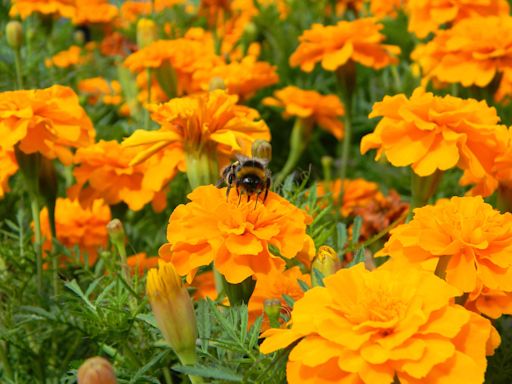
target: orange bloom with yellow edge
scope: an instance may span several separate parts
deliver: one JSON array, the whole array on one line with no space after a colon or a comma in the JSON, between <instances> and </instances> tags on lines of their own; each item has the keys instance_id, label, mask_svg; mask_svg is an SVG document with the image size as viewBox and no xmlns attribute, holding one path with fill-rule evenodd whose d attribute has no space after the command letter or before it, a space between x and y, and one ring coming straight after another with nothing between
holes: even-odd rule
<instances>
[{"instance_id":1,"label":"orange bloom with yellow edge","mask_svg":"<svg viewBox=\"0 0 512 384\"><path fill-rule=\"evenodd\" d=\"M15 157L13 149L4 149L0 147L0 198L4 197L5 193L9 192L10 190L8 182L10 177L15 174L18 170L18 166Z\"/></svg>"},{"instance_id":2,"label":"orange bloom with yellow edge","mask_svg":"<svg viewBox=\"0 0 512 384\"><path fill-rule=\"evenodd\" d=\"M156 211L161 211L166 206L166 196L164 189L167 184L174 176L179 165L175 156L169 152L159 154L147 162L133 166L129 164L137 154L137 150L133 148L125 148L115 141L102 141L95 144L78 150L75 155L74 161L76 165L73 171L77 184L68 189L68 194L73 197L78 197L82 204L88 207L96 198L102 198L110 205L125 202L131 210L140 210L150 201ZM166 167L161 166L166 163Z\"/></svg>"},{"instance_id":3,"label":"orange bloom with yellow edge","mask_svg":"<svg viewBox=\"0 0 512 384\"><path fill-rule=\"evenodd\" d=\"M246 100L253 96L257 91L261 89L277 83L279 79L276 71L276 67L266 62L258 61L253 56L248 56L239 61L233 61L228 64L215 66L210 69L199 71L194 74L194 80L200 82L202 90L208 90L212 80L216 80L220 79L225 83L225 88L229 94L235 94L239 96L241 100Z\"/></svg>"},{"instance_id":4,"label":"orange bloom with yellow edge","mask_svg":"<svg viewBox=\"0 0 512 384\"><path fill-rule=\"evenodd\" d=\"M76 245L80 248L81 261L85 260L83 253L87 253L89 265L93 265L97 258L98 248L105 248L108 243L108 234L106 226L111 221L111 214L109 206L102 200L95 200L89 208L83 208L77 200L73 200L66 198L57 198L55 212L55 221L57 238L61 244L72 250ZM40 215L41 229L42 235L45 239L42 249L51 250L52 236L48 214L48 209L46 207L41 210Z\"/></svg>"},{"instance_id":5,"label":"orange bloom with yellow edge","mask_svg":"<svg viewBox=\"0 0 512 384\"><path fill-rule=\"evenodd\" d=\"M455 197L439 201L436 205L415 209L413 220L392 230L390 239L376 256L388 255L393 259L417 265L424 265L427 260L437 264L442 257L443 263L447 261L446 282L467 293L481 287L510 292L512 291L512 213L501 214L479 196L474 197Z\"/></svg>"},{"instance_id":6,"label":"orange bloom with yellow edge","mask_svg":"<svg viewBox=\"0 0 512 384\"><path fill-rule=\"evenodd\" d=\"M80 93L86 95L88 103L92 105L96 104L101 100L102 103L109 105L116 105L121 103L122 99L121 86L117 80L109 81L101 77L95 77L80 80L78 83L78 89Z\"/></svg>"},{"instance_id":7,"label":"orange bloom with yellow edge","mask_svg":"<svg viewBox=\"0 0 512 384\"><path fill-rule=\"evenodd\" d=\"M223 90L217 90L212 92L193 96L173 99L164 104L148 106L151 113L151 118L162 127L156 131L150 131L138 130L123 142L123 146L130 147L143 146L132 163L140 162L165 148L165 151L173 150L179 163L183 163L187 153L210 149L218 156L221 164L225 164L234 153L239 153L250 156L252 142L257 139L270 140L270 132L265 122L259 119L259 113L254 109L237 104L237 95L229 95Z\"/></svg>"},{"instance_id":8,"label":"orange bloom with yellow edge","mask_svg":"<svg viewBox=\"0 0 512 384\"><path fill-rule=\"evenodd\" d=\"M325 287L315 287L305 293L304 297L296 302L291 313L291 329L269 329L262 336L266 338L259 348L265 354L284 348L298 340L288 356L287 371L287 383L349 383L360 384L393 383L395 376L400 383L416 384L425 383L456 383L479 384L483 382L487 364L485 352L492 353L499 343L499 335L488 320L452 302L458 291L433 274L413 269L377 269L369 273L360 263L349 269L343 269L324 279Z\"/></svg>"},{"instance_id":9,"label":"orange bloom with yellow edge","mask_svg":"<svg viewBox=\"0 0 512 384\"><path fill-rule=\"evenodd\" d=\"M77 25L100 23L108 23L114 20L117 16L119 12L117 7L109 2L108 0L75 0L75 13L72 19L72 22Z\"/></svg>"},{"instance_id":10,"label":"orange bloom with yellow edge","mask_svg":"<svg viewBox=\"0 0 512 384\"><path fill-rule=\"evenodd\" d=\"M379 69L397 62L396 55L400 54L400 47L382 44L385 36L379 32L384 27L373 18L361 18L353 21L339 21L335 26L324 26L320 24L313 24L311 29L307 30L299 37L300 43L297 49L290 57L290 65L294 67L299 66L303 71L310 72L314 69L316 63L321 62L322 68L329 71L333 71L344 65L350 60L375 69Z\"/></svg>"},{"instance_id":11,"label":"orange bloom with yellow edge","mask_svg":"<svg viewBox=\"0 0 512 384\"><path fill-rule=\"evenodd\" d=\"M418 87L409 98L402 94L385 97L383 101L375 103L369 117L382 116L373 133L363 136L360 149L363 154L373 148L377 149L376 160L384 154L393 166L412 166L413 171L420 176L429 176L437 170L443 171L456 166L471 174L477 181L487 177L493 165L496 154L507 133L506 127L498 124L500 120L495 108L488 106L485 101L467 100L448 95L443 97L436 96Z\"/></svg>"},{"instance_id":12,"label":"orange bloom with yellow edge","mask_svg":"<svg viewBox=\"0 0 512 384\"><path fill-rule=\"evenodd\" d=\"M333 95L324 95L312 90L303 90L294 86L289 86L274 92L275 97L268 97L263 100L264 105L284 108L283 116L289 118L293 116L304 120L307 125L317 124L322 128L333 135L339 140L343 138L343 124L339 118L344 115L345 111L343 105L337 96Z\"/></svg>"},{"instance_id":13,"label":"orange bloom with yellow edge","mask_svg":"<svg viewBox=\"0 0 512 384\"><path fill-rule=\"evenodd\" d=\"M249 318L250 323L253 323L259 316L263 316L262 330L268 329L270 325L268 318L265 314L264 309L264 302L268 299L278 299L281 304L281 313L289 316L291 309L283 298L284 293L296 301L303 297L304 293L298 282L299 279L303 281L309 286L311 285L311 278L309 274L303 274L298 267L293 267L285 271L273 270L266 274L258 275L255 288L248 304Z\"/></svg>"},{"instance_id":14,"label":"orange bloom with yellow edge","mask_svg":"<svg viewBox=\"0 0 512 384\"><path fill-rule=\"evenodd\" d=\"M509 11L509 3L505 0L480 0L476 1L460 0L436 0L432 1L418 0L407 0L406 11L409 16L409 24L408 29L419 37L424 38L431 32L436 32L442 24L446 24L457 23L464 19L481 16L487 16L508 15Z\"/></svg>"},{"instance_id":15,"label":"orange bloom with yellow edge","mask_svg":"<svg viewBox=\"0 0 512 384\"><path fill-rule=\"evenodd\" d=\"M79 103L78 97L70 87L55 85L46 89L11 91L0 93L0 148L11 149L17 145L22 152L29 154L38 152L50 159L58 158L65 164L71 163L73 155L70 148L82 147L94 143L95 131L86 113Z\"/></svg>"},{"instance_id":16,"label":"orange bloom with yellow edge","mask_svg":"<svg viewBox=\"0 0 512 384\"><path fill-rule=\"evenodd\" d=\"M505 15L498 17L478 17L462 20L451 28L440 32L427 44L418 46L411 56L421 67L425 81L434 80L449 83L460 83L466 87L472 86L485 87L500 74L512 71L512 16Z\"/></svg>"},{"instance_id":17,"label":"orange bloom with yellow edge","mask_svg":"<svg viewBox=\"0 0 512 384\"><path fill-rule=\"evenodd\" d=\"M9 14L11 17L19 15L22 19L25 19L33 13L38 13L42 15L49 15L70 18L74 16L75 12L75 0L13 0Z\"/></svg>"},{"instance_id":18,"label":"orange bloom with yellow edge","mask_svg":"<svg viewBox=\"0 0 512 384\"><path fill-rule=\"evenodd\" d=\"M270 252L269 245L274 246L285 259L294 258L303 247L306 237L306 225L311 222L311 217L275 193L270 192L265 202L244 199L238 204L239 199L234 192L226 198L226 188L220 189L212 185L197 187L188 197L191 201L187 204L178 206L171 215L167 229L167 243L160 248L159 254L161 258L171 261L180 275L187 275L188 283L192 280L199 267L207 265L213 262L216 269L229 283L237 283L257 274L268 274L272 269L284 269L284 260Z\"/></svg>"}]
</instances>

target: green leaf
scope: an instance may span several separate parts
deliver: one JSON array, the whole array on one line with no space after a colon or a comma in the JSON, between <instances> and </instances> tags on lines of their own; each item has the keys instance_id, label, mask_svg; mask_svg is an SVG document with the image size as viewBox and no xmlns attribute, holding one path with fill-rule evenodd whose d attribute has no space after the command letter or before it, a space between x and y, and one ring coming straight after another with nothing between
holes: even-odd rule
<instances>
[{"instance_id":1,"label":"green leaf","mask_svg":"<svg viewBox=\"0 0 512 384\"><path fill-rule=\"evenodd\" d=\"M64 286L69 289L83 300L87 306L92 312L97 313L97 309L96 308L89 300L85 295L78 284L74 278L71 282L65 282Z\"/></svg>"},{"instance_id":2,"label":"green leaf","mask_svg":"<svg viewBox=\"0 0 512 384\"><path fill-rule=\"evenodd\" d=\"M336 224L337 240L337 247L338 252L342 252L345 247L346 246L348 237L347 232L347 228L345 223L340 222Z\"/></svg>"},{"instance_id":3,"label":"green leaf","mask_svg":"<svg viewBox=\"0 0 512 384\"><path fill-rule=\"evenodd\" d=\"M315 268L313 268L312 271L314 280L316 285L318 286L325 287L324 282L323 283L324 276L322 272Z\"/></svg>"},{"instance_id":4,"label":"green leaf","mask_svg":"<svg viewBox=\"0 0 512 384\"><path fill-rule=\"evenodd\" d=\"M286 294L282 294L282 296L286 303L290 308L293 308L294 306L295 300L290 296Z\"/></svg>"},{"instance_id":5,"label":"green leaf","mask_svg":"<svg viewBox=\"0 0 512 384\"><path fill-rule=\"evenodd\" d=\"M138 314L136 317L136 319L140 320L144 322L145 322L153 327L158 329L158 325L154 316L153 313L148 313L144 314Z\"/></svg>"},{"instance_id":6,"label":"green leaf","mask_svg":"<svg viewBox=\"0 0 512 384\"><path fill-rule=\"evenodd\" d=\"M197 313L197 322L198 332L201 344L202 351L207 351L208 347L208 342L211 337L211 325L209 308L208 304L206 300L201 300L198 302Z\"/></svg>"},{"instance_id":7,"label":"green leaf","mask_svg":"<svg viewBox=\"0 0 512 384\"><path fill-rule=\"evenodd\" d=\"M304 281L300 279L297 279L297 281L300 287L303 292L307 292L310 288L308 284Z\"/></svg>"},{"instance_id":8,"label":"green leaf","mask_svg":"<svg viewBox=\"0 0 512 384\"><path fill-rule=\"evenodd\" d=\"M225 368L216 368L196 365L194 366L186 366L177 364L170 367L175 371L189 375L191 375L214 379L225 380L233 382L242 382L242 376Z\"/></svg>"},{"instance_id":9,"label":"green leaf","mask_svg":"<svg viewBox=\"0 0 512 384\"><path fill-rule=\"evenodd\" d=\"M362 225L362 219L360 216L356 216L353 223L352 230L352 236L351 243L353 244L357 244L359 240L361 227Z\"/></svg>"},{"instance_id":10,"label":"green leaf","mask_svg":"<svg viewBox=\"0 0 512 384\"><path fill-rule=\"evenodd\" d=\"M362 247L358 249L357 250L353 259L347 266L347 268L349 268L360 263L365 261L365 249L366 248Z\"/></svg>"},{"instance_id":11,"label":"green leaf","mask_svg":"<svg viewBox=\"0 0 512 384\"><path fill-rule=\"evenodd\" d=\"M164 358L170 351L171 350L166 350L161 352L152 358L151 360L138 370L135 373L132 377L129 383L134 383L149 370Z\"/></svg>"}]
</instances>

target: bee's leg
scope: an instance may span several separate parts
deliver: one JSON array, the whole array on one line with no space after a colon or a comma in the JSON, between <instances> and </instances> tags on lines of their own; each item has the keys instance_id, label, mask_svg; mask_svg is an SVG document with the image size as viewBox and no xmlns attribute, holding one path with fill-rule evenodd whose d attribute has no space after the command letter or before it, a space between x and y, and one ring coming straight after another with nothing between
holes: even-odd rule
<instances>
[{"instance_id":1,"label":"bee's leg","mask_svg":"<svg viewBox=\"0 0 512 384\"><path fill-rule=\"evenodd\" d=\"M230 184L228 184L226 192L226 201L228 201L229 197L230 190L232 187L232 185Z\"/></svg>"},{"instance_id":2,"label":"bee's leg","mask_svg":"<svg viewBox=\"0 0 512 384\"><path fill-rule=\"evenodd\" d=\"M265 202L267 198L271 183L271 179L269 178L267 178L265 188L265 193L263 198L263 202Z\"/></svg>"},{"instance_id":3,"label":"bee's leg","mask_svg":"<svg viewBox=\"0 0 512 384\"><path fill-rule=\"evenodd\" d=\"M247 195L247 202L251 201L250 200L250 196L252 195L248 194Z\"/></svg>"},{"instance_id":4,"label":"bee's leg","mask_svg":"<svg viewBox=\"0 0 512 384\"><path fill-rule=\"evenodd\" d=\"M240 205L241 199L243 194L240 194L239 192L238 207Z\"/></svg>"},{"instance_id":5,"label":"bee's leg","mask_svg":"<svg viewBox=\"0 0 512 384\"><path fill-rule=\"evenodd\" d=\"M258 200L261 193L261 189L260 192L259 190L256 196L255 202L254 209L256 209Z\"/></svg>"}]
</instances>

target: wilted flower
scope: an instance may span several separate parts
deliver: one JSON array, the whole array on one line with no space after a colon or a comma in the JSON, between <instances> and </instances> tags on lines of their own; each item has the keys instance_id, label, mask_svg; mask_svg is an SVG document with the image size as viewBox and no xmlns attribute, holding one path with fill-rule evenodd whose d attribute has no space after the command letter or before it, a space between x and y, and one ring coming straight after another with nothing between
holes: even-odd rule
<instances>
[{"instance_id":1,"label":"wilted flower","mask_svg":"<svg viewBox=\"0 0 512 384\"><path fill-rule=\"evenodd\" d=\"M508 72L512 69L512 17L507 15L499 17L475 17L461 21L448 30L438 32L434 39L424 45L418 46L411 56L413 60L417 61L422 69L426 81L432 79L448 83L459 83L467 87L473 85L485 88L497 75Z\"/></svg>"},{"instance_id":2,"label":"wilted flower","mask_svg":"<svg viewBox=\"0 0 512 384\"><path fill-rule=\"evenodd\" d=\"M133 166L129 164L139 152L133 148L125 148L115 141L102 141L78 150L75 155L74 160L76 165L73 171L77 184L71 187L67 194L73 197L78 197L83 205L90 205L94 199L102 198L109 204L116 204L123 201L133 210L141 210L145 204L152 202L155 211L160 211L166 206L166 198L164 190L165 185L173 178L180 165L176 163L177 159L172 152L159 153L156 157L142 164ZM168 164L168 167L162 167L161 164Z\"/></svg>"},{"instance_id":3,"label":"wilted flower","mask_svg":"<svg viewBox=\"0 0 512 384\"><path fill-rule=\"evenodd\" d=\"M500 119L494 107L489 107L486 102L469 99L465 100L448 95L443 97L436 96L418 87L408 100L403 94L385 97L383 101L375 104L370 117L383 116L373 133L364 136L361 142L361 152L364 153L373 148L377 148L376 160L384 154L391 164L398 166L412 165L413 171L420 176L432 175L437 169L443 171L456 166L471 174L477 180L483 179L489 173L494 161L497 151L507 134L506 127L498 125Z\"/></svg>"},{"instance_id":4,"label":"wilted flower","mask_svg":"<svg viewBox=\"0 0 512 384\"><path fill-rule=\"evenodd\" d=\"M446 262L446 281L464 292L471 292L480 287L512 292L512 213L501 214L479 196L475 197L454 197L449 200L441 200L434 206L427 206L414 210L414 217L411 221L392 230L390 238L378 255L389 255L394 259L419 265L425 261Z\"/></svg>"},{"instance_id":5,"label":"wilted flower","mask_svg":"<svg viewBox=\"0 0 512 384\"><path fill-rule=\"evenodd\" d=\"M298 267L293 267L285 271L272 270L268 273L257 275L256 286L248 304L249 320L252 323L260 316L264 315L264 306L265 300L272 299L277 299L280 304L280 312L289 317L291 309L284 299L283 294L287 295L295 301L303 297L304 293L299 284L299 278L309 286L311 282L310 274L303 274ZM270 325L268 317L264 316L262 327L263 330L268 329Z\"/></svg>"},{"instance_id":6,"label":"wilted flower","mask_svg":"<svg viewBox=\"0 0 512 384\"><path fill-rule=\"evenodd\" d=\"M6 192L10 191L8 182L9 178L13 175L18 171L18 166L15 157L13 149L4 149L0 147L0 197L2 199Z\"/></svg>"},{"instance_id":7,"label":"wilted flower","mask_svg":"<svg viewBox=\"0 0 512 384\"><path fill-rule=\"evenodd\" d=\"M92 265L96 262L98 248L107 246L108 236L106 225L111 219L110 207L101 200L95 200L92 204L90 208L83 208L78 201L65 198L57 198L55 212L55 222L57 237L60 243L71 249L76 245L80 248L81 258L84 261L83 252L87 253L89 264ZM47 250L51 249L52 237L48 214L48 210L45 206L40 214L41 232L45 240L43 245L43 249Z\"/></svg>"},{"instance_id":8,"label":"wilted flower","mask_svg":"<svg viewBox=\"0 0 512 384\"><path fill-rule=\"evenodd\" d=\"M63 163L68 164L72 161L72 153L69 147L82 147L88 145L94 141L95 133L92 123L79 103L78 98L71 88L55 85L47 89L11 91L0 93L0 148L10 149L17 145L22 152L29 154L38 152L50 159L58 157Z\"/></svg>"},{"instance_id":9,"label":"wilted flower","mask_svg":"<svg viewBox=\"0 0 512 384\"><path fill-rule=\"evenodd\" d=\"M335 26L325 26L318 24L313 24L311 29L307 30L299 37L300 43L298 49L290 56L290 66L300 66L303 71L310 72L314 69L315 64L320 62L325 70L333 71L352 60L368 67L379 69L397 62L396 55L400 54L400 47L381 44L385 37L380 31L384 27L372 18L362 18L351 21L339 21Z\"/></svg>"},{"instance_id":10,"label":"wilted flower","mask_svg":"<svg viewBox=\"0 0 512 384\"><path fill-rule=\"evenodd\" d=\"M74 16L75 12L75 0L13 0L11 8L9 12L9 16L20 16L23 20L33 13L39 13L43 15L50 15L70 18Z\"/></svg>"},{"instance_id":11,"label":"wilted flower","mask_svg":"<svg viewBox=\"0 0 512 384\"><path fill-rule=\"evenodd\" d=\"M172 264L161 261L158 264L158 269L154 268L148 272L146 289L153 312L159 328L164 336L165 339L176 353L183 364L194 364L196 361L195 343L197 338L196 320L193 305L187 290L183 285L180 277L176 272Z\"/></svg>"},{"instance_id":12,"label":"wilted flower","mask_svg":"<svg viewBox=\"0 0 512 384\"><path fill-rule=\"evenodd\" d=\"M369 273L361 263L349 269L343 269L324 279L325 287L316 287L306 292L303 298L295 303L291 316L291 329L269 329L262 335L267 338L260 347L261 352L269 353L298 341L289 354L287 368L287 379L290 384L301 383L392 383L395 377L402 383L460 382L479 384L483 382L487 363L485 356L487 348L491 354L499 343L499 336L488 320L453 303L452 299L458 292L433 274L413 269L378 269Z\"/></svg>"},{"instance_id":13,"label":"wilted flower","mask_svg":"<svg viewBox=\"0 0 512 384\"><path fill-rule=\"evenodd\" d=\"M192 201L187 204L178 206L171 215L167 229L167 238L169 242L161 247L159 253L162 258L171 261L180 275L187 275L187 281L191 281L200 266L208 265L213 261L215 267L225 278L230 283L236 284L251 276L268 273L273 269L282 269L284 261L270 252L269 245L276 247L284 258L291 259L302 249L306 238L306 225L312 220L307 214L273 192L270 192L265 202L243 201L238 204L239 198L233 190L226 200L226 190L210 185L197 188L187 196Z\"/></svg>"},{"instance_id":14,"label":"wilted flower","mask_svg":"<svg viewBox=\"0 0 512 384\"><path fill-rule=\"evenodd\" d=\"M263 100L263 104L270 106L285 108L283 114L286 118L293 116L305 120L307 125L317 124L322 128L332 134L339 140L343 137L343 124L339 118L345 114L344 106L336 95L324 95L312 90L303 90L294 86L289 86L274 92L275 97L268 97Z\"/></svg>"},{"instance_id":15,"label":"wilted flower","mask_svg":"<svg viewBox=\"0 0 512 384\"><path fill-rule=\"evenodd\" d=\"M95 357L89 358L80 366L78 370L77 375L78 384L117 384L115 373L112 366L108 360L102 357L97 356Z\"/></svg>"},{"instance_id":16,"label":"wilted flower","mask_svg":"<svg viewBox=\"0 0 512 384\"><path fill-rule=\"evenodd\" d=\"M432 1L416 0L407 0L406 11L409 16L409 31L414 32L418 37L423 38L427 36L430 32L436 32L441 25L449 23L455 23L459 22L463 19L480 16L508 15L509 11L509 3L505 0L481 0L477 1L457 0L436 0Z\"/></svg>"}]
</instances>

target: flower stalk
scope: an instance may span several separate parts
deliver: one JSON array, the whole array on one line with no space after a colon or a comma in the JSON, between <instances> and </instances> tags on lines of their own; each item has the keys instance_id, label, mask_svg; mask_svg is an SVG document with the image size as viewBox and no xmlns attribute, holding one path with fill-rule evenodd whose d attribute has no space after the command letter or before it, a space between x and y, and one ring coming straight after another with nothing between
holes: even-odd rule
<instances>
[{"instance_id":1,"label":"flower stalk","mask_svg":"<svg viewBox=\"0 0 512 384\"><path fill-rule=\"evenodd\" d=\"M417 175L413 170L411 173L411 200L410 211L412 212L414 208L418 208L423 206L427 204L430 198L434 195L441 180L443 175L443 171L437 170L431 175L422 177Z\"/></svg>"},{"instance_id":2,"label":"flower stalk","mask_svg":"<svg viewBox=\"0 0 512 384\"><path fill-rule=\"evenodd\" d=\"M247 278L241 282L237 284L229 283L223 275L223 283L224 291L229 300L231 306L234 306L248 303L251 296L255 288L256 282L251 276Z\"/></svg>"},{"instance_id":3,"label":"flower stalk","mask_svg":"<svg viewBox=\"0 0 512 384\"><path fill-rule=\"evenodd\" d=\"M214 150L208 150L207 148L203 148L203 150L188 150L185 152L186 164L186 171L190 186L194 189L202 185L214 184L218 181L219 175L218 164Z\"/></svg>"}]
</instances>

